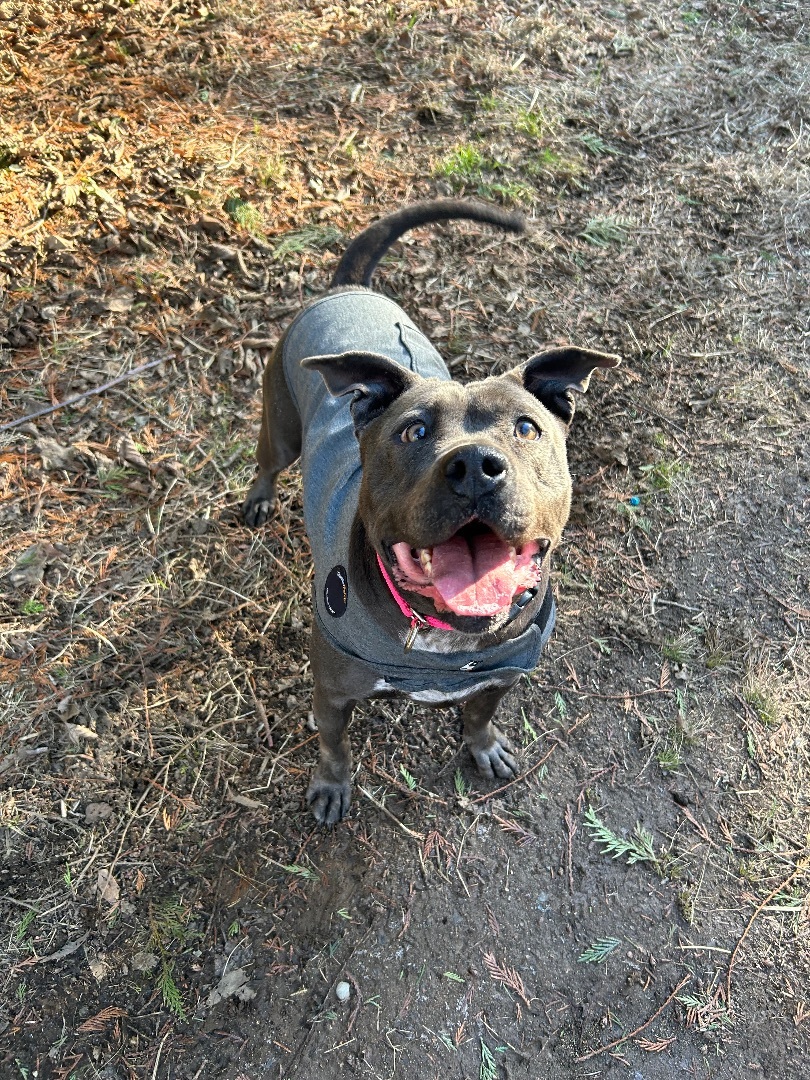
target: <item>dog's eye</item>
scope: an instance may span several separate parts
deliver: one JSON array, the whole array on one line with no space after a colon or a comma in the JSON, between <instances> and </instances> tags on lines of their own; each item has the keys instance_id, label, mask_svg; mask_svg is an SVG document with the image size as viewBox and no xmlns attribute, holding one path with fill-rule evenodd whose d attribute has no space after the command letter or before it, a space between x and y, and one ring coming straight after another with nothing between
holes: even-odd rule
<instances>
[{"instance_id":1,"label":"dog's eye","mask_svg":"<svg viewBox=\"0 0 810 1080\"><path fill-rule=\"evenodd\" d=\"M517 439L531 441L539 439L541 435L539 428L529 419L524 417L518 420L515 426L514 433Z\"/></svg>"},{"instance_id":2,"label":"dog's eye","mask_svg":"<svg viewBox=\"0 0 810 1080\"><path fill-rule=\"evenodd\" d=\"M427 429L425 424L421 422L415 422L404 429L401 433L400 437L402 442L414 442L425 438L427 434Z\"/></svg>"}]
</instances>

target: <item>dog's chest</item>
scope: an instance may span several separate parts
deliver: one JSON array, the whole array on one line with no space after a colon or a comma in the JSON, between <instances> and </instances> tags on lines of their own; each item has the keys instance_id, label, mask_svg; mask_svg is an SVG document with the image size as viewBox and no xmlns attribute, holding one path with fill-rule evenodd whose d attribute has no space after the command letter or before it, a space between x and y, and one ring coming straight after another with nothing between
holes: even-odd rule
<instances>
[{"instance_id":1,"label":"dog's chest","mask_svg":"<svg viewBox=\"0 0 810 1080\"><path fill-rule=\"evenodd\" d=\"M490 681L484 681L466 688L452 692L440 690L427 689L416 691L401 691L384 679L378 679L373 686L370 696L401 694L418 703L436 706L450 706L459 704L493 685Z\"/></svg>"}]
</instances>

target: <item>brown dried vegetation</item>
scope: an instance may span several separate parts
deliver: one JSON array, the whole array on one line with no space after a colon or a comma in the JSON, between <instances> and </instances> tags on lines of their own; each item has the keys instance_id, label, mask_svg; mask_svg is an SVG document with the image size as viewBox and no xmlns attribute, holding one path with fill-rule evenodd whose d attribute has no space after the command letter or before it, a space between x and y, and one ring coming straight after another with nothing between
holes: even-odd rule
<instances>
[{"instance_id":1,"label":"brown dried vegetation","mask_svg":"<svg viewBox=\"0 0 810 1080\"><path fill-rule=\"evenodd\" d=\"M0 1L0 738L0 1076L80 1078L393 1076L614 1077L805 1077L810 1026L808 928L810 485L807 332L807 38L800 5L792 0L549 4L423 0L389 3ZM378 276L435 339L460 379L512 365L544 343L572 340L623 354L626 365L584 399L571 438L576 505L557 567L559 631L537 675L509 699L504 725L523 747L525 779L490 793L460 751L456 719L407 705L367 708L353 727L360 773L351 819L329 835L313 829L301 796L315 755L306 653L310 572L296 474L287 477L276 522L251 535L237 513L251 476L262 360L292 312L325 284L337 253L365 222L407 200L454 191L521 205L534 219L529 238L515 242L464 224L407 238ZM642 829L654 839L656 862L611 859L583 823L590 806L619 849ZM595 942L622 938L601 964L577 962ZM352 988L347 1005L333 995L338 980Z\"/></svg>"}]
</instances>

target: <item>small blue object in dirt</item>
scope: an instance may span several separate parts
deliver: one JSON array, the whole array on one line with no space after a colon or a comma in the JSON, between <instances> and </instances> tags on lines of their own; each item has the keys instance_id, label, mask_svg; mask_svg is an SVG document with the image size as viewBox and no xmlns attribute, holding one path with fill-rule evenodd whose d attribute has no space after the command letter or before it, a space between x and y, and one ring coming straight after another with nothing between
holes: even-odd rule
<instances>
[{"instance_id":1,"label":"small blue object in dirt","mask_svg":"<svg viewBox=\"0 0 810 1080\"><path fill-rule=\"evenodd\" d=\"M639 496L632 496L628 499L629 505L635 507L639 506L641 501Z\"/></svg>"}]
</instances>

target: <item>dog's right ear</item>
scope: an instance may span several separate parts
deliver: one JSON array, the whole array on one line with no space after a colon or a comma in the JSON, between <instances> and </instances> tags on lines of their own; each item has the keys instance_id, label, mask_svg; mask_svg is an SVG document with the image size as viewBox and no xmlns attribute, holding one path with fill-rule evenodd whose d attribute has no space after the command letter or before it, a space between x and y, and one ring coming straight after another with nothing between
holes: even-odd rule
<instances>
[{"instance_id":1,"label":"dog's right ear","mask_svg":"<svg viewBox=\"0 0 810 1080\"><path fill-rule=\"evenodd\" d=\"M320 372L330 393L335 397L353 393L351 410L357 436L372 421L382 414L398 397L421 380L419 376L384 355L368 352L352 351L340 354L309 357L301 361L301 367Z\"/></svg>"}]
</instances>

